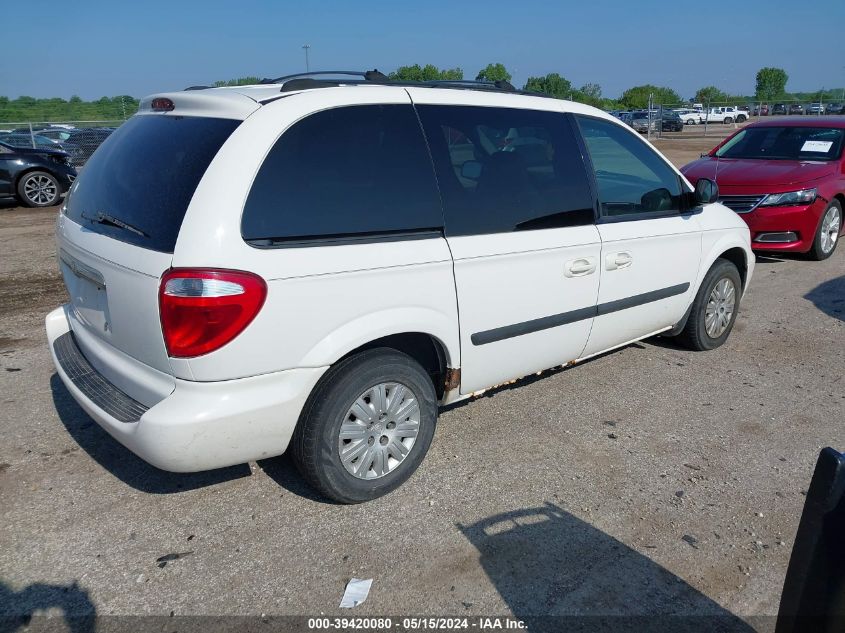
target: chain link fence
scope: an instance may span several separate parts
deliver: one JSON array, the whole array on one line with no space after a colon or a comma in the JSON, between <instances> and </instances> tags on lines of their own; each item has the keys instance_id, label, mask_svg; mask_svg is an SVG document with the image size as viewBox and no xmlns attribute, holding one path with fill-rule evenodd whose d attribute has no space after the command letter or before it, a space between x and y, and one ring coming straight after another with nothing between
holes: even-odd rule
<instances>
[{"instance_id":1,"label":"chain link fence","mask_svg":"<svg viewBox=\"0 0 845 633\"><path fill-rule=\"evenodd\" d=\"M646 109L627 111L613 111L614 115L650 139L686 139L707 137L722 138L748 123L764 119L786 116L820 116L845 114L845 102L803 101L793 100L734 102L677 103L651 104Z\"/></svg>"},{"instance_id":2,"label":"chain link fence","mask_svg":"<svg viewBox=\"0 0 845 633\"><path fill-rule=\"evenodd\" d=\"M100 121L0 122L0 142L13 147L60 150L68 153L71 164L77 168L81 168L103 141L120 125L125 121L121 120L103 120Z\"/></svg>"}]
</instances>

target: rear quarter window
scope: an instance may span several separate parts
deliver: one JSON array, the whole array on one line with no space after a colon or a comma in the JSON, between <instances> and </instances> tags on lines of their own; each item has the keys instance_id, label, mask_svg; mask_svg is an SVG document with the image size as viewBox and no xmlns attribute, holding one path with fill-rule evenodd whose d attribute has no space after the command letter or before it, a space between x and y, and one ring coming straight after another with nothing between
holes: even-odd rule
<instances>
[{"instance_id":1,"label":"rear quarter window","mask_svg":"<svg viewBox=\"0 0 845 633\"><path fill-rule=\"evenodd\" d=\"M65 211L68 217L92 231L132 244L153 250L172 253L188 206L196 188L211 161L240 122L236 120L162 115L137 115L112 132L86 163L69 195ZM134 230L97 220L106 216L117 219Z\"/></svg>"},{"instance_id":2,"label":"rear quarter window","mask_svg":"<svg viewBox=\"0 0 845 633\"><path fill-rule=\"evenodd\" d=\"M256 246L276 246L306 241L356 238L443 229L442 211L434 173L420 126L412 105L347 106L315 113L292 125L276 142L258 172L246 202L241 225L243 239Z\"/></svg>"}]
</instances>

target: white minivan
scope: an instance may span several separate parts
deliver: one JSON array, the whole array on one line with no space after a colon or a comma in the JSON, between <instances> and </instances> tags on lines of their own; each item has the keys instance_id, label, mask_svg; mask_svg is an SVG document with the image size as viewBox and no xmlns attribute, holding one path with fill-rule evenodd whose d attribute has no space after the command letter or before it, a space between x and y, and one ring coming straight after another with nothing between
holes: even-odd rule
<instances>
[{"instance_id":1,"label":"white minivan","mask_svg":"<svg viewBox=\"0 0 845 633\"><path fill-rule=\"evenodd\" d=\"M698 351L716 348L728 338L754 267L747 225L717 201L716 184L702 179L694 192L685 178L638 134L606 113L586 105L514 91L511 86L462 82L394 83L371 71L356 79L311 75L246 87L195 89L145 98L138 113L114 132L87 162L60 212L57 227L59 264L71 301L46 316L46 328L57 372L74 398L111 436L150 463L171 472L201 471L291 452L303 476L324 495L344 503L362 502L390 492L414 473L432 442L439 407L531 372L578 361L655 334L673 336Z\"/></svg>"}]
</instances>

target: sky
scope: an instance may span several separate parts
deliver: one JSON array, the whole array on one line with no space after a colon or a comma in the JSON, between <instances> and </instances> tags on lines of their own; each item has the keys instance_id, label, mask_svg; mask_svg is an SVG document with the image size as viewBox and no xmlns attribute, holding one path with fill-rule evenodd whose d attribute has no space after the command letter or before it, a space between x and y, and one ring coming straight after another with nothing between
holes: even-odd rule
<instances>
[{"instance_id":1,"label":"sky","mask_svg":"<svg viewBox=\"0 0 845 633\"><path fill-rule=\"evenodd\" d=\"M33 27L4 30L5 55L0 63L0 95L93 99L124 94L135 96L244 76L274 77L305 70L304 44L310 44L311 70L363 70L375 67L386 73L401 65L431 63L441 67L461 67L469 79L490 62L503 62L520 88L528 76L557 72L577 86L590 82L601 84L603 96L618 97L627 87L647 83L672 87L686 100L701 86L715 85L731 94L753 94L757 69L766 66L782 67L789 73L788 91L809 91L825 86L845 87L845 59L841 45L845 0L792 1L704 0L625 1L443 0L361 0L344 2L232 0L144 0L140 2L38 0L40 19Z\"/></svg>"}]
</instances>

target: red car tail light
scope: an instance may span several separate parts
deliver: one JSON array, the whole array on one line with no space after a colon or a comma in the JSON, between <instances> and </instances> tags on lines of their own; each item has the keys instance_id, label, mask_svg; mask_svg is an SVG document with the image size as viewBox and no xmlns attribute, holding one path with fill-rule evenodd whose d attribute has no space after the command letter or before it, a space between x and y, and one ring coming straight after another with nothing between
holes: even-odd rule
<instances>
[{"instance_id":1,"label":"red car tail light","mask_svg":"<svg viewBox=\"0 0 845 633\"><path fill-rule=\"evenodd\" d=\"M267 286L262 278L254 274L240 271L209 269L171 269L163 275L159 290L160 316L165 343L170 356L180 358L195 357L217 350L234 339L251 323L262 307L267 293Z\"/></svg>"}]
</instances>

